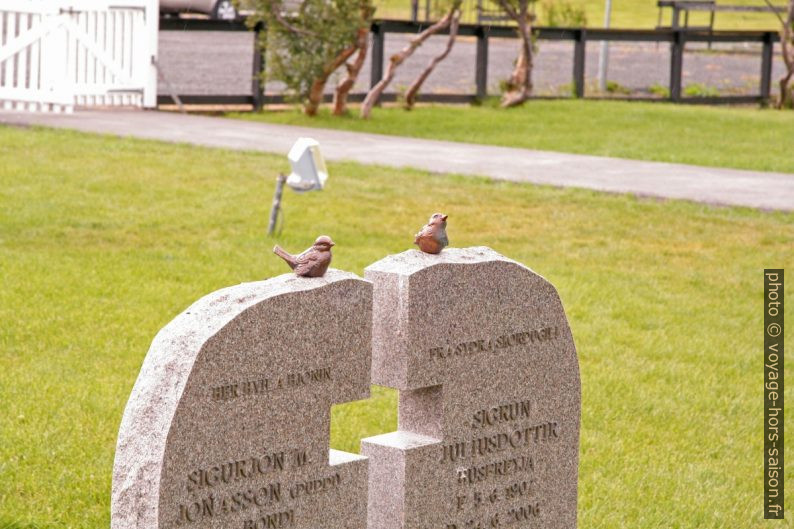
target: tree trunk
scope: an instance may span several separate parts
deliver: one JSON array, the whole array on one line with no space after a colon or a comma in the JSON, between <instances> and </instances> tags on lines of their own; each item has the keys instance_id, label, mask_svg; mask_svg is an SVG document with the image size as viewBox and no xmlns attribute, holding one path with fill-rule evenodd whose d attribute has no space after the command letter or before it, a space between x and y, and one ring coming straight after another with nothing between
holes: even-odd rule
<instances>
[{"instance_id":1,"label":"tree trunk","mask_svg":"<svg viewBox=\"0 0 794 529\"><path fill-rule=\"evenodd\" d=\"M782 56L787 70L785 75L780 80L780 96L778 102L777 109L790 108L794 107L794 88L789 84L794 76L794 0L789 0L787 14L782 26L781 37Z\"/></svg>"},{"instance_id":2,"label":"tree trunk","mask_svg":"<svg viewBox=\"0 0 794 529\"><path fill-rule=\"evenodd\" d=\"M394 78L396 68L412 55L415 50L429 37L447 27L451 21L451 13L447 13L443 18L429 27L410 41L408 45L399 52L391 57L389 65L383 78L370 90L362 104L361 111L361 117L365 119L369 118L372 109L385 89Z\"/></svg>"},{"instance_id":3,"label":"tree trunk","mask_svg":"<svg viewBox=\"0 0 794 529\"><path fill-rule=\"evenodd\" d=\"M421 87L425 81L433 71L437 65L447 57L451 51L455 42L458 32L461 13L459 9L459 2L451 10L451 17L449 37L446 47L442 53L432 59L425 69L412 84L406 93L404 107L407 110L411 110L415 103L416 98Z\"/></svg>"},{"instance_id":4,"label":"tree trunk","mask_svg":"<svg viewBox=\"0 0 794 529\"><path fill-rule=\"evenodd\" d=\"M528 10L529 0L520 0L517 12L506 0L497 0L501 8L517 22L521 46L515 67L508 82L508 89L502 96L501 107L511 107L519 105L531 97L532 87L531 77L533 65L532 34L532 20Z\"/></svg>"},{"instance_id":5,"label":"tree trunk","mask_svg":"<svg viewBox=\"0 0 794 529\"><path fill-rule=\"evenodd\" d=\"M352 63L346 63L347 75L338 84L334 93L333 110L334 115L342 115L346 113L347 109L347 99L350 91L353 87L366 58L367 53L369 32L370 30L369 25L359 28L357 42L357 48L358 52L355 59Z\"/></svg>"},{"instance_id":6,"label":"tree trunk","mask_svg":"<svg viewBox=\"0 0 794 529\"><path fill-rule=\"evenodd\" d=\"M794 93L794 88L789 86L793 75L794 74L790 71L782 77L779 82L780 88L780 97L777 106L778 109L790 108L794 107Z\"/></svg>"},{"instance_id":7,"label":"tree trunk","mask_svg":"<svg viewBox=\"0 0 794 529\"><path fill-rule=\"evenodd\" d=\"M306 101L304 103L304 113L308 116L315 116L322 102L325 86L330 75L345 62L359 48L357 43L350 46L344 50L325 66L323 73L312 82Z\"/></svg>"},{"instance_id":8,"label":"tree trunk","mask_svg":"<svg viewBox=\"0 0 794 529\"><path fill-rule=\"evenodd\" d=\"M327 81L327 75L322 76L313 81L306 100L304 103L304 113L308 116L316 116L316 115L321 104L325 85Z\"/></svg>"}]
</instances>

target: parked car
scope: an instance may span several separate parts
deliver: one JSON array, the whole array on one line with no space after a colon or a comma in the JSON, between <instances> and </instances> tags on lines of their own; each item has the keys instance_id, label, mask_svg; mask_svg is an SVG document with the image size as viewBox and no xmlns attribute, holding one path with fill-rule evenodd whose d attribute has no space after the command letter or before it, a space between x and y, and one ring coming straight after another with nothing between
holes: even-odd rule
<instances>
[{"instance_id":1,"label":"parked car","mask_svg":"<svg viewBox=\"0 0 794 529\"><path fill-rule=\"evenodd\" d=\"M229 20L233 20L237 18L238 14L237 10L231 0L160 0L160 12L172 14L185 12L202 13L209 15L211 19Z\"/></svg>"}]
</instances>

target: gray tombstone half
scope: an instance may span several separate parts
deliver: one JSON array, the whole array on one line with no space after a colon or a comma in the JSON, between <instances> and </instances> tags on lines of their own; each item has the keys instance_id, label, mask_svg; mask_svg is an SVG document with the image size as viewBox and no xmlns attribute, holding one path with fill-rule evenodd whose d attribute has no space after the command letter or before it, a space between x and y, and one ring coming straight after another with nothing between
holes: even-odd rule
<instances>
[{"instance_id":1,"label":"gray tombstone half","mask_svg":"<svg viewBox=\"0 0 794 529\"><path fill-rule=\"evenodd\" d=\"M147 355L127 405L120 428L113 471L111 529L208 528L260 529L283 528L365 529L366 523L367 458L329 449L330 408L333 404L369 397L372 284L352 274L330 269L323 278L300 278L290 274L220 290L197 301L158 333Z\"/></svg>"},{"instance_id":2,"label":"gray tombstone half","mask_svg":"<svg viewBox=\"0 0 794 529\"><path fill-rule=\"evenodd\" d=\"M528 268L485 247L446 250L435 256L412 250L380 260L367 268L364 276L374 283L372 383L399 389L398 431L362 440L362 453L369 458L368 529L486 529L535 527L569 529L576 527L580 398L580 380L575 344L556 288Z\"/></svg>"}]
</instances>

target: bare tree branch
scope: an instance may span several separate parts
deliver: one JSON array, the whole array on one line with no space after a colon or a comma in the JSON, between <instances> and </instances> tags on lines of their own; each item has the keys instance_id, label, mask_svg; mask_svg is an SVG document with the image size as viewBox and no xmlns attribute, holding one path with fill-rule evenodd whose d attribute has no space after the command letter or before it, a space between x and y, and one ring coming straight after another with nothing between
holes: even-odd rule
<instances>
[{"instance_id":1,"label":"bare tree branch","mask_svg":"<svg viewBox=\"0 0 794 529\"><path fill-rule=\"evenodd\" d=\"M333 111L333 115L343 115L347 109L347 98L354 85L359 73L362 68L366 58L368 46L369 28L369 24L359 29L357 45L358 52L355 59L352 63L345 63L347 74L338 84L334 92ZM369 21L369 16L364 19Z\"/></svg>"},{"instance_id":2,"label":"bare tree branch","mask_svg":"<svg viewBox=\"0 0 794 529\"><path fill-rule=\"evenodd\" d=\"M292 25L283 15L280 10L282 6L281 2L272 2L271 11L274 19L284 28L294 34L315 37L319 36L315 33Z\"/></svg>"},{"instance_id":3,"label":"bare tree branch","mask_svg":"<svg viewBox=\"0 0 794 529\"><path fill-rule=\"evenodd\" d=\"M314 79L309 90L308 99L304 107L304 113L310 116L316 115L321 104L326 83L331 74L349 59L358 48L357 42L347 47L335 57L332 61L325 65L321 75Z\"/></svg>"},{"instance_id":4,"label":"bare tree branch","mask_svg":"<svg viewBox=\"0 0 794 529\"><path fill-rule=\"evenodd\" d=\"M515 20L518 20L519 16L517 12L513 8L506 0L497 0L497 3L501 9L505 11L508 15Z\"/></svg>"},{"instance_id":5,"label":"bare tree branch","mask_svg":"<svg viewBox=\"0 0 794 529\"><path fill-rule=\"evenodd\" d=\"M442 53L432 59L425 69L412 84L406 93L405 100L405 108L409 110L413 108L418 93L425 80L426 80L438 64L448 56L452 49L456 39L458 32L461 13L458 7L461 2L457 2L452 11L452 18L450 23L449 38L446 46Z\"/></svg>"},{"instance_id":6,"label":"bare tree branch","mask_svg":"<svg viewBox=\"0 0 794 529\"><path fill-rule=\"evenodd\" d=\"M361 117L366 119L370 116L372 109L380 97L382 93L394 78L396 68L412 55L419 46L432 35L441 31L450 24L452 13L447 13L446 15L411 40L401 51L390 58L390 62L384 77L370 90L362 104L361 111Z\"/></svg>"},{"instance_id":7,"label":"bare tree branch","mask_svg":"<svg viewBox=\"0 0 794 529\"><path fill-rule=\"evenodd\" d=\"M782 53L783 59L786 66L787 72L779 81L780 91L780 95L776 106L780 109L785 107L794 106L794 88L790 86L791 81L794 76L794 0L789 0L785 21L780 16L782 25L780 33Z\"/></svg>"},{"instance_id":8,"label":"bare tree branch","mask_svg":"<svg viewBox=\"0 0 794 529\"><path fill-rule=\"evenodd\" d=\"M507 0L496 0L501 9L517 23L519 36L521 40L521 45L518 58L508 83L509 89L503 94L501 107L510 107L519 105L531 97L532 87L531 77L533 65L532 32L532 16L528 13L528 9L530 0L519 0L517 9Z\"/></svg>"},{"instance_id":9,"label":"bare tree branch","mask_svg":"<svg viewBox=\"0 0 794 529\"><path fill-rule=\"evenodd\" d=\"M781 25L785 25L785 22L782 16L777 10L776 6L774 6L770 0L765 0L766 4L770 7L770 11L778 18L781 24Z\"/></svg>"}]
</instances>

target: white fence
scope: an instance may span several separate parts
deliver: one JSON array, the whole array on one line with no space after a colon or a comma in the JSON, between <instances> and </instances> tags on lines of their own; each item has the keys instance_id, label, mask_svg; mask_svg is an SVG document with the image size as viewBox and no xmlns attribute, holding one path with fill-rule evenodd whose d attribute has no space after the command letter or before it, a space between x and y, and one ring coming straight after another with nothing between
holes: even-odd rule
<instances>
[{"instance_id":1,"label":"white fence","mask_svg":"<svg viewBox=\"0 0 794 529\"><path fill-rule=\"evenodd\" d=\"M71 112L74 106L125 106L156 107L157 74L154 62L157 52L158 0L0 0L0 108Z\"/></svg>"}]
</instances>

